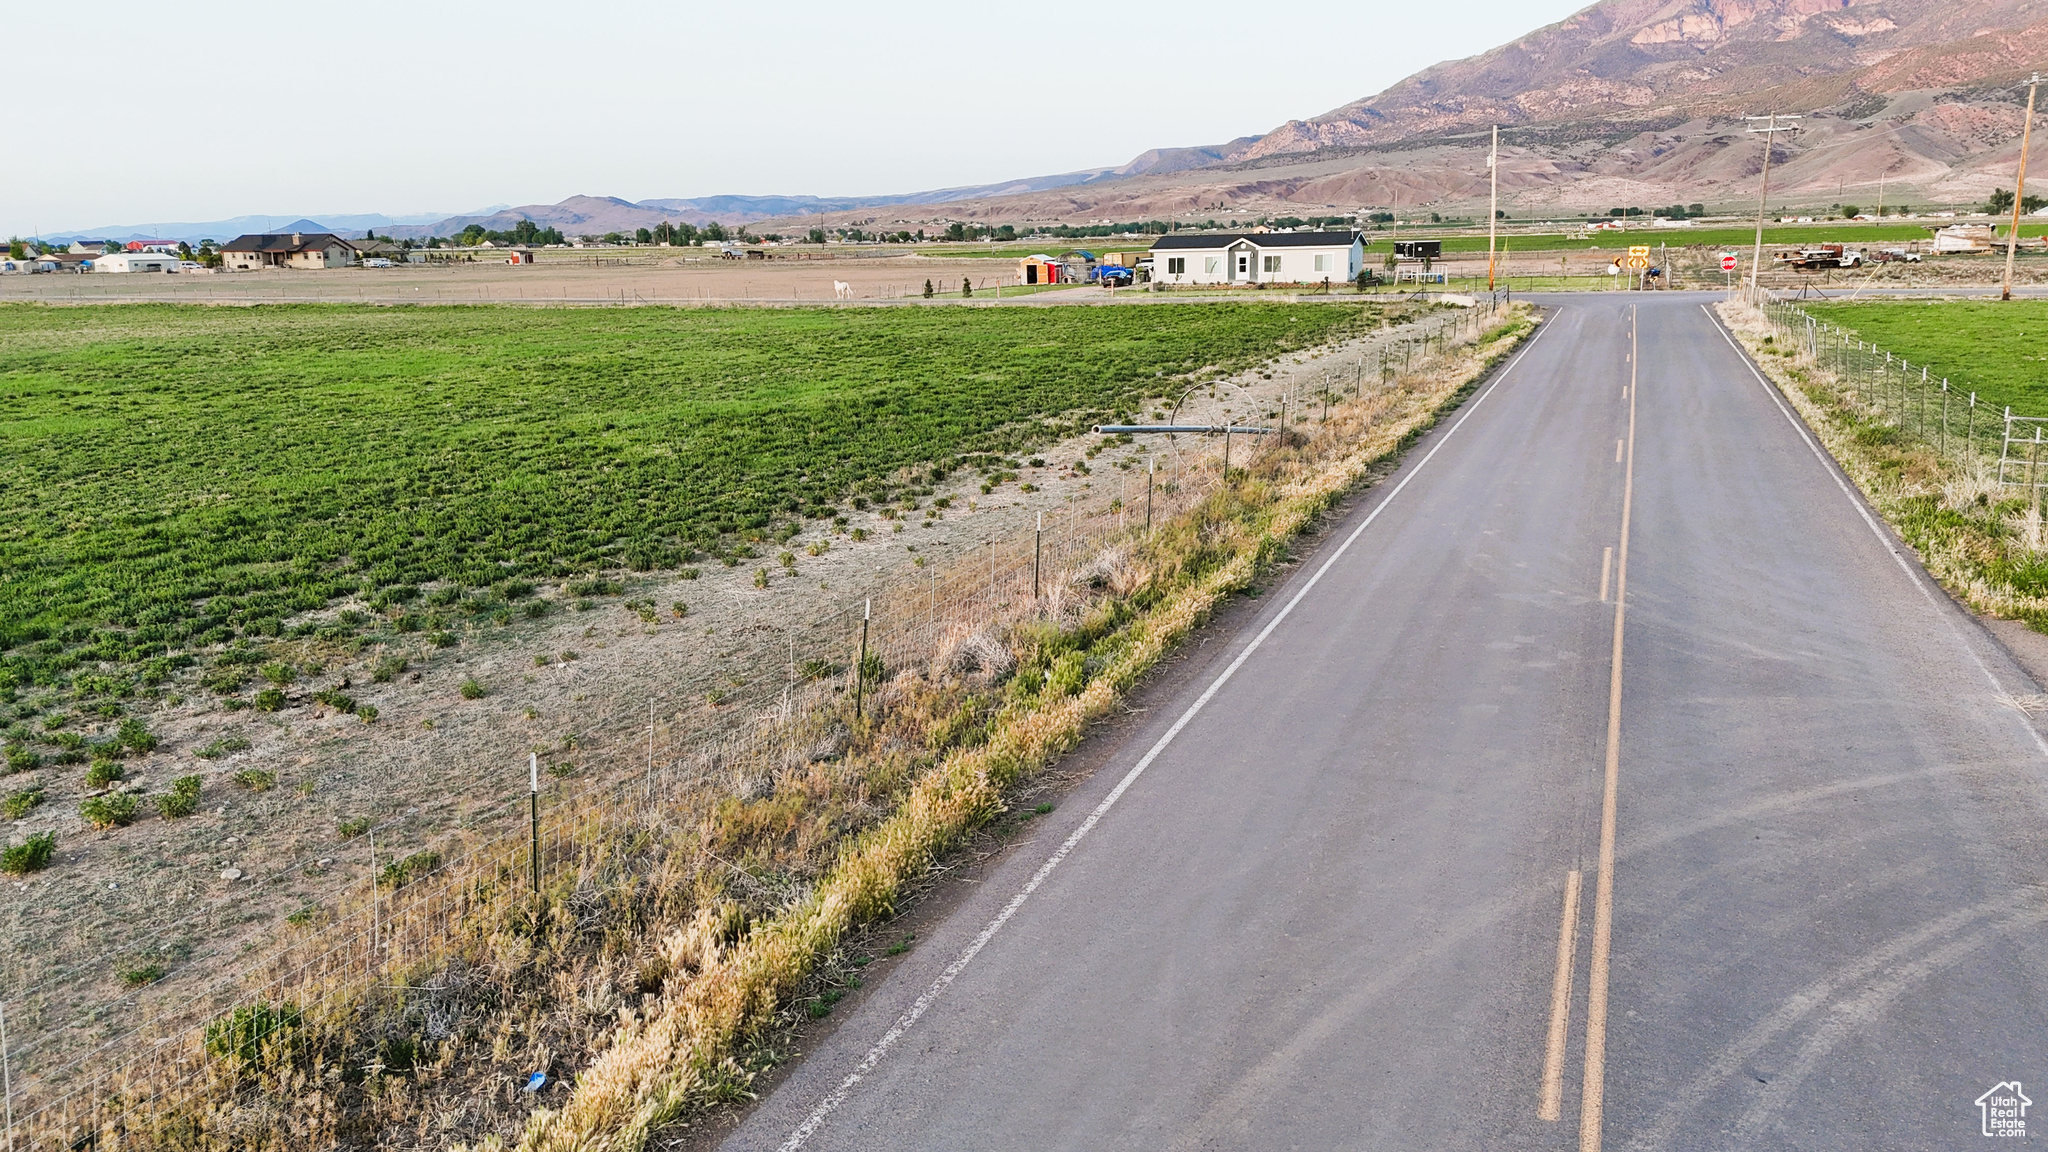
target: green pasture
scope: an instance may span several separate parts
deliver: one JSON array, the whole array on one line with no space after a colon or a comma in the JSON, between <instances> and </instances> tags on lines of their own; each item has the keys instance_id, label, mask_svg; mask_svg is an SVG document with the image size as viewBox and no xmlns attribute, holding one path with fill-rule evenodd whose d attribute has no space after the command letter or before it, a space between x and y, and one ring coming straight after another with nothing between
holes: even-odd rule
<instances>
[{"instance_id":1,"label":"green pasture","mask_svg":"<svg viewBox=\"0 0 2048 1152\"><path fill-rule=\"evenodd\" d=\"M1995 410L2010 405L2016 414L2048 417L2048 300L2029 299L2010 301L1909 300L1808 305L1807 311L1913 363L1928 367L1934 376L1950 379L1952 390L1973 391Z\"/></svg>"},{"instance_id":2,"label":"green pasture","mask_svg":"<svg viewBox=\"0 0 2048 1152\"><path fill-rule=\"evenodd\" d=\"M110 671L159 679L183 651L283 631L294 615L360 594L396 620L431 603L446 617L502 611L533 583L616 569L664 569L854 507L912 497L944 470L1012 453L1136 406L1180 375L1209 365L1244 366L1378 319L1378 305L1354 303L1008 310L951 308L745 310L152 306L0 306L0 699L12 685L102 682Z\"/></svg>"}]
</instances>

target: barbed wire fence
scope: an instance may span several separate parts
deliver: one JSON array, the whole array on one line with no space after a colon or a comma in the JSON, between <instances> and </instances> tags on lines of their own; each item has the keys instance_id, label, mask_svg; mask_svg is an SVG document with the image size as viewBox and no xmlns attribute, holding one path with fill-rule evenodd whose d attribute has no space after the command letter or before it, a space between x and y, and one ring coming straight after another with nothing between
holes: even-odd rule
<instances>
[{"instance_id":1,"label":"barbed wire fence","mask_svg":"<svg viewBox=\"0 0 2048 1152\"><path fill-rule=\"evenodd\" d=\"M2039 508L2048 479L2048 417L2017 415L2009 406L1984 403L1976 391L1956 383L1936 367L1911 361L1764 289L1752 295L1745 288L1743 295L1767 319L1774 343L1839 380L1872 412L1881 414L1891 428L1959 465L1968 475L1985 477L2003 490L2024 490L2031 506Z\"/></svg>"},{"instance_id":2,"label":"barbed wire fence","mask_svg":"<svg viewBox=\"0 0 2048 1152\"><path fill-rule=\"evenodd\" d=\"M598 853L624 831L660 825L690 797L772 795L777 775L805 768L833 741L849 694L871 699L894 671L931 666L968 637L991 636L1056 609L1073 585L1111 549L1126 548L1213 495L1225 484L1220 446L1212 436L1191 451L1157 451L1142 478L1132 472L1045 517L1045 527L982 540L970 557L854 601L788 632L782 677L760 675L756 652L738 677L714 671L635 700L617 698L555 747L511 750L490 771L510 771L534 756L538 788L466 813L461 825L430 834L436 846L405 856L376 850L377 835L397 830L403 815L376 825L359 837L369 875L332 893L317 922L282 923L251 959L207 978L189 971L107 1000L78 995L120 950L45 971L0 995L7 1140L16 1149L114 1146L123 1131L156 1131L175 1116L233 1099L250 1075L248 1055L288 1017L293 1022L339 1022L363 998L446 956L470 922L516 909L528 888L576 890L603 877ZM1283 430L1327 417L1330 404L1403 385L1449 360L1499 318L1500 300L1481 296L1476 306L1375 333L1315 383L1297 381L1277 401ZM218 922L234 902L224 897L160 930ZM1235 449L1232 474L1276 448L1279 437L1260 437L1261 444ZM575 779L538 773L537 766L573 753L582 763ZM314 860L307 857L266 878L302 875Z\"/></svg>"}]
</instances>

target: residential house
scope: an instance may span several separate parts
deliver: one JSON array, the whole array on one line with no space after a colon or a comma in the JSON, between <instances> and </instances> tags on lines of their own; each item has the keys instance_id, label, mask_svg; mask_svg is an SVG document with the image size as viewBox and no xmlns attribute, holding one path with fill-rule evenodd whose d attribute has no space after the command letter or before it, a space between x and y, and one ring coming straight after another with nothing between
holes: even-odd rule
<instances>
[{"instance_id":1,"label":"residential house","mask_svg":"<svg viewBox=\"0 0 2048 1152\"><path fill-rule=\"evenodd\" d=\"M1364 243L1361 233L1349 230L1245 233L1175 233L1164 236L1151 247L1153 280L1170 284L1238 284L1261 283L1314 284L1354 280L1364 269Z\"/></svg>"},{"instance_id":2,"label":"residential house","mask_svg":"<svg viewBox=\"0 0 2048 1152\"><path fill-rule=\"evenodd\" d=\"M294 233L290 234L250 234L239 237L223 246L220 250L226 270L240 271L270 268L315 269L346 267L354 261L357 252L349 242L329 233Z\"/></svg>"}]
</instances>

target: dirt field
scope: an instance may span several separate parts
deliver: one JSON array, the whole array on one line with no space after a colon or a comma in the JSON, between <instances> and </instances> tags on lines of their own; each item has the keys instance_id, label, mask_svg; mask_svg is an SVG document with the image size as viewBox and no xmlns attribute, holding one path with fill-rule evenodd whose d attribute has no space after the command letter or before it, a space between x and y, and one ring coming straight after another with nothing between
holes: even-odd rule
<instances>
[{"instance_id":1,"label":"dirt field","mask_svg":"<svg viewBox=\"0 0 2048 1152\"><path fill-rule=\"evenodd\" d=\"M1224 449L1218 438L1153 438L1099 448L1102 438L1088 435L1040 450L1013 483L986 494L972 473L958 474L925 503L932 516L864 512L842 528L815 522L796 538L732 569L707 563L693 580L671 575L629 580L621 594L582 600L548 589L559 610L540 620L521 619L448 650L418 643L357 651L305 641L275 645L293 663L320 671L292 687L295 698L333 687L378 710L375 724L305 701L280 713L223 712L208 698L167 703L146 720L164 742L120 788L154 795L186 773L203 777L200 811L191 818L94 833L77 816L78 799L52 779L50 801L6 830L10 839L48 830L60 837L53 867L0 888L0 920L8 929L0 970L20 974L7 993L17 1048L78 1014L134 1000L121 975L158 963L169 973L153 997L190 980L223 975L286 915L367 883L374 849L378 865L431 846L451 829L508 830L524 821L528 752L541 754L551 787L579 787L631 772L653 722L667 747L687 733L713 731L747 702L771 700L805 659L847 664L861 601L886 591L921 587L938 576L985 571L993 545L1024 556L1041 513L1055 533L1073 508L1123 499L1126 516L1141 516L1146 460L1156 459L1160 484L1206 465ZM1285 396L1297 420L1330 373L1345 386L1357 360L1410 334L1397 327L1346 344L1291 356L1193 392L1176 415L1182 423L1269 421ZM273 787L253 792L235 780L248 771L276 774ZM375 838L338 833L351 820L378 826ZM198 753L225 740L248 747L204 760ZM400 657L407 667L379 683L372 669ZM467 699L461 687L473 679L484 693ZM493 269L493 284L524 270ZM784 548L794 557L787 569L774 558ZM464 277L470 269L421 275Z\"/></svg>"}]
</instances>

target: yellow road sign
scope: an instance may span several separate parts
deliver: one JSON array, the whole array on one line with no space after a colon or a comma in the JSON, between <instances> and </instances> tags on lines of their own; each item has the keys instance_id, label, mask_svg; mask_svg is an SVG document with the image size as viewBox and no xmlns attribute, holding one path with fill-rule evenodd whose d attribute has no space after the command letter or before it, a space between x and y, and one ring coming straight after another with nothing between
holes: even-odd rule
<instances>
[{"instance_id":1,"label":"yellow road sign","mask_svg":"<svg viewBox=\"0 0 2048 1152\"><path fill-rule=\"evenodd\" d=\"M1651 249L1646 245L1634 245L1629 248L1629 255L1632 257L1647 257Z\"/></svg>"},{"instance_id":2,"label":"yellow road sign","mask_svg":"<svg viewBox=\"0 0 2048 1152\"><path fill-rule=\"evenodd\" d=\"M1631 255L1624 263L1624 267L1634 270L1645 270L1651 265L1647 255Z\"/></svg>"}]
</instances>

